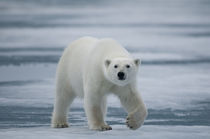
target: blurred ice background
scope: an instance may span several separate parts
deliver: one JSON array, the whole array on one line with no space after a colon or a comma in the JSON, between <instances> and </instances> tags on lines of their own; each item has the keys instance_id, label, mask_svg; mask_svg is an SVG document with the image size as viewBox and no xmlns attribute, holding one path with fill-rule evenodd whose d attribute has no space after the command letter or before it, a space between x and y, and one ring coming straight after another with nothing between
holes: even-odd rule
<instances>
[{"instance_id":1,"label":"blurred ice background","mask_svg":"<svg viewBox=\"0 0 210 139\"><path fill-rule=\"evenodd\" d=\"M124 0L14 0L0 0L0 138L82 138L112 138L116 137L125 138L202 138L210 138L210 21L210 0L134 0L130 1ZM134 57L141 58L142 62L138 78L138 86L144 100L148 108L149 114L143 127L136 131L131 131L124 125L126 115L125 111L121 108L119 100L113 96L109 96L108 107L108 113L106 121L113 126L113 131L103 132L97 132L88 130L87 125L87 120L84 113L82 100L76 100L72 106L69 121L72 127L65 129L53 129L49 128L54 96L55 71L58 60L61 55L64 48L72 41L82 36L111 37L117 40L131 52Z\"/></svg>"}]
</instances>

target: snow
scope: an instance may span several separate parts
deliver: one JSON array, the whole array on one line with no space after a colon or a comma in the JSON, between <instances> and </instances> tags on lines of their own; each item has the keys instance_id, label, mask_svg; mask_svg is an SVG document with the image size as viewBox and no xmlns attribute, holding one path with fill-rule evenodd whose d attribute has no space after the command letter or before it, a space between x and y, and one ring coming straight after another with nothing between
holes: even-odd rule
<instances>
[{"instance_id":1,"label":"snow","mask_svg":"<svg viewBox=\"0 0 210 139\"><path fill-rule=\"evenodd\" d=\"M63 129L41 128L40 127L36 128L21 128L15 129L17 128L6 129L0 130L0 134L1 138L16 139L20 139L24 138L31 139L38 139L36 138L45 139L57 139L57 138L61 139L74 138L79 139L83 139L87 138L96 139L100 138L103 139L107 139L120 138L125 139L129 138L136 139L142 138L147 139L152 139L156 138L165 139L178 139L176 138L183 139L189 138L192 139L209 139L210 135L209 133L210 127L202 126L143 126L140 130L132 131L127 129L123 126L115 125L111 131L107 131L101 132L88 130L87 127L72 127Z\"/></svg>"}]
</instances>

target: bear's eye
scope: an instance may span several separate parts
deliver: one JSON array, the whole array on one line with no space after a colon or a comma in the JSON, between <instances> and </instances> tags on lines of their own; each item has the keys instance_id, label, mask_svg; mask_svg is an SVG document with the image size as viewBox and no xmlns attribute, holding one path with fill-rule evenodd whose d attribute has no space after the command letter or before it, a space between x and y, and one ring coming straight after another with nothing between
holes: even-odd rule
<instances>
[{"instance_id":1,"label":"bear's eye","mask_svg":"<svg viewBox=\"0 0 210 139\"><path fill-rule=\"evenodd\" d=\"M130 65L126 65L126 68L130 68Z\"/></svg>"},{"instance_id":2,"label":"bear's eye","mask_svg":"<svg viewBox=\"0 0 210 139\"><path fill-rule=\"evenodd\" d=\"M114 68L118 68L118 65L114 65Z\"/></svg>"}]
</instances>

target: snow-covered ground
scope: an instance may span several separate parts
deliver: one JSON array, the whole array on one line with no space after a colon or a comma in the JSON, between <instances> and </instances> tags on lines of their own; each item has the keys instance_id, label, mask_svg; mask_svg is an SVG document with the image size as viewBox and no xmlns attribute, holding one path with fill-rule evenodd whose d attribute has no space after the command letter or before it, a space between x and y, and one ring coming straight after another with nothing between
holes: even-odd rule
<instances>
[{"instance_id":1,"label":"snow-covered ground","mask_svg":"<svg viewBox=\"0 0 210 139\"><path fill-rule=\"evenodd\" d=\"M111 131L99 132L87 130L87 127L78 127L62 129L53 129L48 127L46 128L38 127L40 128L27 128L21 129L23 128L17 129L4 129L0 131L0 137L4 138L13 139L21 139L25 138L30 139L35 139L39 138L44 139L70 139L68 138L85 139L87 138L96 139L100 138L105 139L114 139L119 138L126 139L130 138L131 139L137 139L141 138L146 139L152 139L156 138L163 139L209 139L210 135L209 134L210 127L204 126L171 126L145 126L140 129L142 130L132 131L128 130L122 126L116 125L115 125Z\"/></svg>"},{"instance_id":2,"label":"snow-covered ground","mask_svg":"<svg viewBox=\"0 0 210 139\"><path fill-rule=\"evenodd\" d=\"M13 0L0 0L0 138L67 138L114 138L118 137L123 138L192 138L210 138L210 53L210 8L209 10L210 2L205 0L135 0L131 1L121 0L112 0L100 1L92 0L88 1L82 0L73 1L69 0L47 0L43 1L23 0L19 1ZM82 100L78 99L73 103L69 117L70 128L64 129L54 129L50 128L50 120L53 107L54 95L54 89L56 65L63 50L71 41L79 37L88 35L98 37L111 37L116 39L127 48L130 53L135 57L141 58L142 62L138 77L138 86L142 96L148 108L149 114L145 122L145 125L136 131L132 131L126 128L125 123L126 113L121 107L118 99L114 96L109 96L108 103L108 112L106 121L113 127L113 131L102 132L90 131L87 127L87 122L84 111Z\"/></svg>"}]
</instances>

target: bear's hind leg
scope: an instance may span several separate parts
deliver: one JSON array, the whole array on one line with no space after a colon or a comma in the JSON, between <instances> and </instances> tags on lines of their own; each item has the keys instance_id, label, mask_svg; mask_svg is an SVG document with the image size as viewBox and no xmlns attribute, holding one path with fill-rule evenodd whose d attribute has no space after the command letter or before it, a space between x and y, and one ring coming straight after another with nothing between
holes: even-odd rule
<instances>
[{"instance_id":1,"label":"bear's hind leg","mask_svg":"<svg viewBox=\"0 0 210 139\"><path fill-rule=\"evenodd\" d=\"M68 123L67 119L68 111L70 105L73 101L75 97L75 96L72 90L67 90L69 91L64 90L64 88L60 88L62 89L57 89L56 94L55 102L54 107L52 118L51 125L51 127L58 128L64 128L68 127Z\"/></svg>"}]
</instances>

